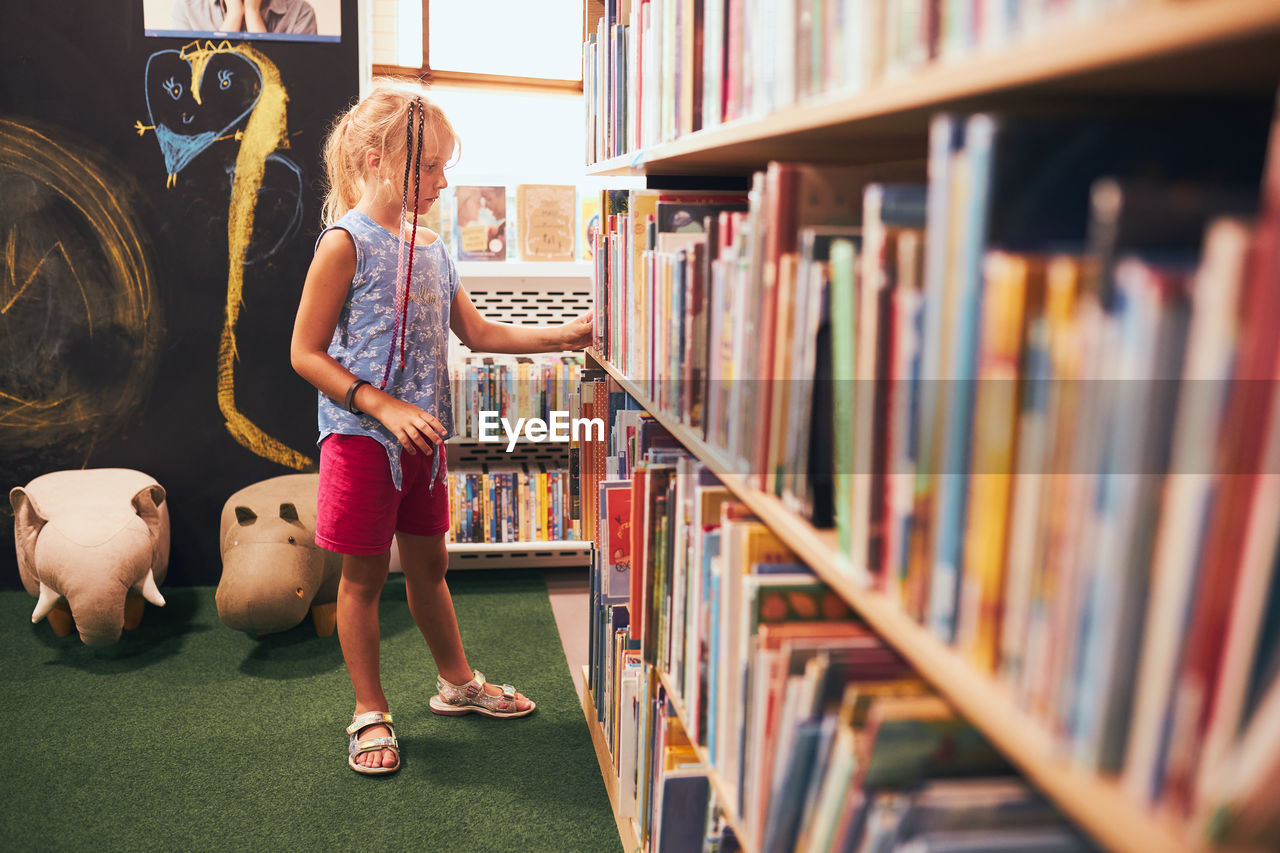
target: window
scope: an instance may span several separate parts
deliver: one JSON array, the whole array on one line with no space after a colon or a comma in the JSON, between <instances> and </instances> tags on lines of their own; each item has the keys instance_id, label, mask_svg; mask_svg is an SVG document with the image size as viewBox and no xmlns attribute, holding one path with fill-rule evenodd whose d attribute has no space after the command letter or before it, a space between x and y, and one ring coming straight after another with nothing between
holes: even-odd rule
<instances>
[{"instance_id":1,"label":"window","mask_svg":"<svg viewBox=\"0 0 1280 853\"><path fill-rule=\"evenodd\" d=\"M417 76L435 83L483 84L581 92L581 62L583 35L583 0L487 0L481 3L451 0L374 0L374 75Z\"/></svg>"}]
</instances>

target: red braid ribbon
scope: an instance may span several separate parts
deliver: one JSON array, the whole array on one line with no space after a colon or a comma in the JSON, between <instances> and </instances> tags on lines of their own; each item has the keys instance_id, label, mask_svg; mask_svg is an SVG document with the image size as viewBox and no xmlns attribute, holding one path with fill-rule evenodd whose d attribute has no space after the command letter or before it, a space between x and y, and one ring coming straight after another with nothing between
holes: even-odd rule
<instances>
[{"instance_id":1,"label":"red braid ribbon","mask_svg":"<svg viewBox=\"0 0 1280 853\"><path fill-rule=\"evenodd\" d=\"M399 216L399 232L397 236L398 244L396 286L393 305L394 317L392 336L392 341L380 388L385 389L395 357L396 342L402 337L401 320L405 315L408 298L407 280L402 302L399 290L400 271L404 268L404 259L403 224L407 210L408 185L411 167L410 151L414 149L413 132L413 115L419 99L415 99L409 103L409 112L406 123L406 158L402 189L402 203ZM402 347L401 369L403 369L403 345ZM412 254L410 254L410 265L412 262Z\"/></svg>"},{"instance_id":2,"label":"red braid ribbon","mask_svg":"<svg viewBox=\"0 0 1280 853\"><path fill-rule=\"evenodd\" d=\"M409 247L409 257L405 283L405 298L403 303L400 327L400 370L405 369L405 341L407 326L407 315L416 241L417 222L420 194L420 166L423 142L424 124L424 106L417 97L418 115L417 142L413 160L414 185L413 206L413 214L410 223L411 232ZM413 115L411 107L410 122Z\"/></svg>"}]
</instances>

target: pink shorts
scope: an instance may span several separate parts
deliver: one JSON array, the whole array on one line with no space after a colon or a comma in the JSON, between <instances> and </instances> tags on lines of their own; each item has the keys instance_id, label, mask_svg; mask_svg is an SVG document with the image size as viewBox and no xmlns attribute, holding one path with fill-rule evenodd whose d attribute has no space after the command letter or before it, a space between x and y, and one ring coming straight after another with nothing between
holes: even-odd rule
<instances>
[{"instance_id":1,"label":"pink shorts","mask_svg":"<svg viewBox=\"0 0 1280 853\"><path fill-rule=\"evenodd\" d=\"M450 526L448 476L443 470L434 487L430 488L433 457L419 451L413 454L402 452L402 489L395 488L385 447L371 436L331 434L322 441L320 455L317 523L315 541L321 547L343 554L370 555L388 551L397 531L420 536L436 536L447 532Z\"/></svg>"}]
</instances>

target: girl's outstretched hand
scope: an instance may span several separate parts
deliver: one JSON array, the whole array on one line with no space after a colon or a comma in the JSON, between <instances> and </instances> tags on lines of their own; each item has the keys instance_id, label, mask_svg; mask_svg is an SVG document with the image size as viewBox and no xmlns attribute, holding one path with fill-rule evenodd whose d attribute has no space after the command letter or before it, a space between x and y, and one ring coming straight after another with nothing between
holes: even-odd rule
<instances>
[{"instance_id":1,"label":"girl's outstretched hand","mask_svg":"<svg viewBox=\"0 0 1280 853\"><path fill-rule=\"evenodd\" d=\"M564 325L565 341L565 350L576 350L585 348L591 345L593 336L593 311L589 311Z\"/></svg>"},{"instance_id":2,"label":"girl's outstretched hand","mask_svg":"<svg viewBox=\"0 0 1280 853\"><path fill-rule=\"evenodd\" d=\"M420 450L430 456L447 437L447 431L441 422L434 416L411 404L386 394L386 400L381 403L377 412L371 412L400 442L403 448L411 454Z\"/></svg>"}]
</instances>

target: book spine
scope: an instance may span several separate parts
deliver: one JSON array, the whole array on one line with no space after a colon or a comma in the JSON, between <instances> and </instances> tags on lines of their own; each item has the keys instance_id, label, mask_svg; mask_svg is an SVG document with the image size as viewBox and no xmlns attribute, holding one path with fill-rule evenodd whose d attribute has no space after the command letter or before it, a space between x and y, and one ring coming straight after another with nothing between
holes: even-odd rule
<instances>
[{"instance_id":1,"label":"book spine","mask_svg":"<svg viewBox=\"0 0 1280 853\"><path fill-rule=\"evenodd\" d=\"M981 259L985 241L989 196L989 180L996 125L991 117L980 114L968 119L965 136L965 155L967 159L969 196L965 220L965 238L960 247L959 264L961 289L957 296L957 329L950 355L953 377L947 408L947 424L942 469L948 475L941 480L937 501L938 534L930 592L930 625L933 631L947 643L954 639L960 580L963 569L962 541L967 507L964 501L967 488L972 422L972 379L975 374L977 328L982 304L982 278Z\"/></svg>"},{"instance_id":2,"label":"book spine","mask_svg":"<svg viewBox=\"0 0 1280 853\"><path fill-rule=\"evenodd\" d=\"M833 452L835 506L835 521L841 552L852 561L854 553L852 493L855 475L853 438L854 404L854 341L853 326L856 322L857 303L855 298L856 252L853 242L841 239L832 242L830 268L830 298L832 323L831 348L832 370L831 379L835 387L833 401L833 421L835 436Z\"/></svg>"}]
</instances>

